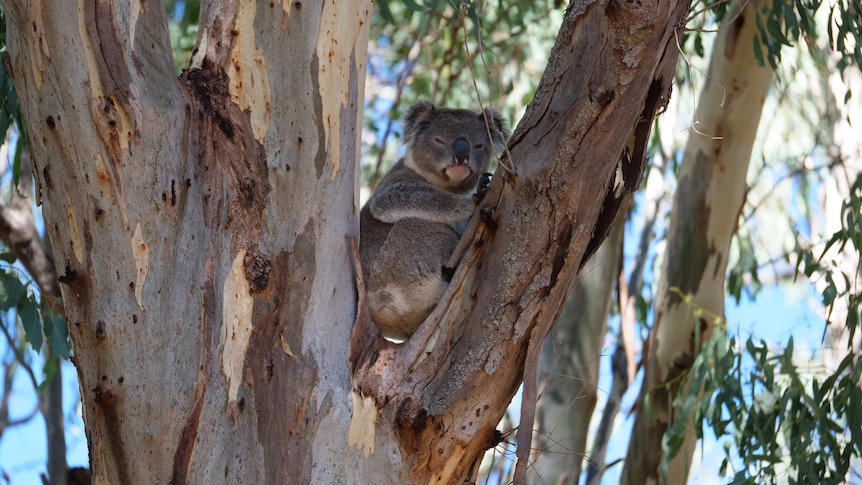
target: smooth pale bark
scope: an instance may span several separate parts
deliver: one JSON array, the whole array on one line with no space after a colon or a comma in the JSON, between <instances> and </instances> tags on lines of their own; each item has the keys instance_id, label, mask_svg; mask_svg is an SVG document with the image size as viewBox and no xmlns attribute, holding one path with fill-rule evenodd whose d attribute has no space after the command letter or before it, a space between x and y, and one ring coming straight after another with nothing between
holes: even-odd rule
<instances>
[{"instance_id":1,"label":"smooth pale bark","mask_svg":"<svg viewBox=\"0 0 862 485\"><path fill-rule=\"evenodd\" d=\"M590 420L595 409L600 365L605 350L603 346L607 328L607 323L622 255L622 241L626 218L620 217L615 227L577 277L558 321L546 340L542 350L540 378L543 385L535 419L534 458L530 477L533 484L573 485L578 483L586 451Z\"/></svg>"},{"instance_id":2,"label":"smooth pale bark","mask_svg":"<svg viewBox=\"0 0 862 485\"><path fill-rule=\"evenodd\" d=\"M81 388L94 483L452 483L470 478L483 452L499 440L495 427L522 376L525 363L535 374L541 342L562 308L563 299L584 259L595 250L640 182L649 130L656 111L667 101L675 67L678 26L688 12L688 2L572 3L537 95L509 145L518 174L499 174L464 240L461 265L439 309L409 342L399 346L379 338L356 291L353 248L357 233L357 162L370 2L209 2L202 6L198 43L189 71L176 79L162 6L133 2L30 2L4 0L10 62L25 115L47 227L54 244Z\"/></svg>"},{"instance_id":3,"label":"smooth pale bark","mask_svg":"<svg viewBox=\"0 0 862 485\"><path fill-rule=\"evenodd\" d=\"M740 2L733 3L718 35L682 163L667 238L667 248L658 282L653 325L645 354L645 375L623 472L622 484L661 484L662 436L675 417L669 407L679 388L680 377L690 368L696 354L695 325L699 326L701 343L707 339L717 317L724 316L725 276L731 239L735 232L746 189L746 175L762 109L773 75L771 69L758 66L752 47L757 10L768 3L764 0L743 2L744 9L736 15ZM685 441L677 455L669 461L666 483L686 483L695 443L695 430L689 425ZM695 309L704 311L698 320L694 315ZM683 302L683 296L691 297L690 303ZM644 404L648 393L649 408Z\"/></svg>"},{"instance_id":4,"label":"smooth pale bark","mask_svg":"<svg viewBox=\"0 0 862 485\"><path fill-rule=\"evenodd\" d=\"M349 378L345 355L356 304L350 241L356 234L355 174L364 77L366 41L371 2L211 2L203 6L195 64L180 80L175 75L164 12L160 3L82 2L4 2L11 66L25 116L47 228L54 244L81 388L94 483L336 483L366 467L359 451L346 446Z\"/></svg>"}]
</instances>

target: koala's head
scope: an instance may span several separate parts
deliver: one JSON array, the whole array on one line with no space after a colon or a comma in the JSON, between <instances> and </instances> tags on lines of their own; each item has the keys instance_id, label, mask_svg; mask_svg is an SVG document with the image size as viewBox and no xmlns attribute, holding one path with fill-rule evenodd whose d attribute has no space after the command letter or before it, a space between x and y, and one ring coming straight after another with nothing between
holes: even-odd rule
<instances>
[{"instance_id":1,"label":"koala's head","mask_svg":"<svg viewBox=\"0 0 862 485\"><path fill-rule=\"evenodd\" d=\"M487 108L483 113L460 109L436 108L430 102L424 101L411 106L403 121L403 140L406 147L405 164L421 175L431 184L453 192L465 193L475 189L480 175L487 171L494 154L502 155L506 136L504 122L499 114Z\"/></svg>"}]
</instances>

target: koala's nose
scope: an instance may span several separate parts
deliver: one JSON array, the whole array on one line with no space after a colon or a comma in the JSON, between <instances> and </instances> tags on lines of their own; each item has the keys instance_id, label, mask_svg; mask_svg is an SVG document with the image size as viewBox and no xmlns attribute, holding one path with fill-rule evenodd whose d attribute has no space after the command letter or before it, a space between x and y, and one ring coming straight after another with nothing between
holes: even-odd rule
<instances>
[{"instance_id":1,"label":"koala's nose","mask_svg":"<svg viewBox=\"0 0 862 485\"><path fill-rule=\"evenodd\" d=\"M455 164L466 165L469 161L471 144L464 138L458 138L453 142L452 146Z\"/></svg>"}]
</instances>

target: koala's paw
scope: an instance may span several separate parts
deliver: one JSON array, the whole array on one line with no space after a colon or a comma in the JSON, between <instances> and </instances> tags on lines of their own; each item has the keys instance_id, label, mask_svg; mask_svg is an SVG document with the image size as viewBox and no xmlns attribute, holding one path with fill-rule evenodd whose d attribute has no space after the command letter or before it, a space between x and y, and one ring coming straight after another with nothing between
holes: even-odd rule
<instances>
[{"instance_id":1,"label":"koala's paw","mask_svg":"<svg viewBox=\"0 0 862 485\"><path fill-rule=\"evenodd\" d=\"M474 203L479 203L483 198L488 191L490 187L492 176L492 174L487 172L480 175L479 181L476 192L473 196Z\"/></svg>"}]
</instances>

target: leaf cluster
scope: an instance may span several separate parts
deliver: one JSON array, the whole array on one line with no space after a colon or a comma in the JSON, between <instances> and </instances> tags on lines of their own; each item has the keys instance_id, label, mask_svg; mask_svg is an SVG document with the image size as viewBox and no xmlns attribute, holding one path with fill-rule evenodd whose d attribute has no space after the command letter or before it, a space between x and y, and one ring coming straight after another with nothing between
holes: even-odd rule
<instances>
[{"instance_id":1,"label":"leaf cluster","mask_svg":"<svg viewBox=\"0 0 862 485\"><path fill-rule=\"evenodd\" d=\"M514 120L522 112L533 95L562 17L562 1L499 0L495 1L389 0L380 2L372 21L369 50L363 151L367 162L363 175L362 185L371 186L397 157L387 155L396 150L398 134L397 122L408 106L421 98L439 105L472 109L489 106L501 111L505 119Z\"/></svg>"},{"instance_id":2,"label":"leaf cluster","mask_svg":"<svg viewBox=\"0 0 862 485\"><path fill-rule=\"evenodd\" d=\"M690 385L680 387L674 399L674 409L679 410L663 438L665 474L669 460L680 450L691 418L698 439L704 437L704 428L710 428L717 439L724 442L725 455L719 471L733 484L756 483L805 483L834 484L843 483L853 461L862 457L862 389L857 385L862 377L862 366L853 365L859 357L851 351L834 371L823 377L812 376L809 368L802 368L794 361L794 343L792 337L783 351L773 351L762 341L756 342L749 338L741 349L738 339L729 338L725 330L713 332L703 345L686 377Z\"/></svg>"},{"instance_id":3,"label":"leaf cluster","mask_svg":"<svg viewBox=\"0 0 862 485\"><path fill-rule=\"evenodd\" d=\"M749 483L753 478L762 483L776 483L780 475L787 475L789 483L844 483L852 459L862 457L862 392L857 385L862 369L858 366L851 372L847 372L856 357L853 353L848 354L836 370L820 383L817 377L806 378L794 361L794 344L791 338L783 352L773 353L762 340L758 345L749 339L744 353L754 361L753 369L747 373L747 393L742 386L718 392L706 418L718 436L727 425L732 426L737 460L743 464L734 475L731 483ZM731 454L729 449L720 469L724 474L731 464ZM739 356L737 366L743 365Z\"/></svg>"},{"instance_id":4,"label":"leaf cluster","mask_svg":"<svg viewBox=\"0 0 862 485\"><path fill-rule=\"evenodd\" d=\"M773 0L772 5L761 10L757 17L757 25L759 34L755 37L754 48L757 59L763 65L768 62L774 70L781 59L781 50L783 46L794 46L802 37L811 51L820 50L817 44L819 36L815 17L823 2L819 0ZM862 42L862 3L858 0L837 0L829 5L827 28L827 37L829 48L841 56L837 67L842 73L850 64L862 68Z\"/></svg>"},{"instance_id":5,"label":"leaf cluster","mask_svg":"<svg viewBox=\"0 0 862 485\"><path fill-rule=\"evenodd\" d=\"M68 359L71 355L71 344L65 319L53 310L50 303L40 298L39 293L31 290L31 283L22 281L20 272L12 264L17 259L13 253L5 252L0 254L0 259L8 264L0 267L0 312L5 313L14 311L17 316L16 321L20 321L27 341L34 352L39 353L45 343L51 351L50 357L45 362L44 369L45 379L39 387L40 391L52 379L59 363L58 358ZM17 334L4 326L4 333L11 347L16 347L13 335Z\"/></svg>"},{"instance_id":6,"label":"leaf cluster","mask_svg":"<svg viewBox=\"0 0 862 485\"><path fill-rule=\"evenodd\" d=\"M856 332L862 319L862 291L853 291L860 286L855 282L859 277L858 273L851 274L836 265L824 260L831 249L835 249L840 252L847 248L848 243L852 246L853 254L862 255L862 174L859 174L851 187L849 196L841 205L841 228L832 235L818 258L811 249L800 250L796 265L797 273L801 273L810 278L816 274L820 275L826 280L826 285L822 292L824 306L828 311L828 316L830 320L836 305L840 301L846 301L848 309L846 319L843 323L849 333L849 342L853 341Z\"/></svg>"},{"instance_id":7,"label":"leaf cluster","mask_svg":"<svg viewBox=\"0 0 862 485\"><path fill-rule=\"evenodd\" d=\"M4 141L11 127L15 127L19 134L18 141L15 146L12 169L13 181L16 187L20 179L21 167L21 155L26 144L26 133L18 98L10 77L6 71L5 63L0 62L0 135ZM5 14L0 7L0 54L6 55L6 33L5 29L6 23Z\"/></svg>"}]
</instances>

